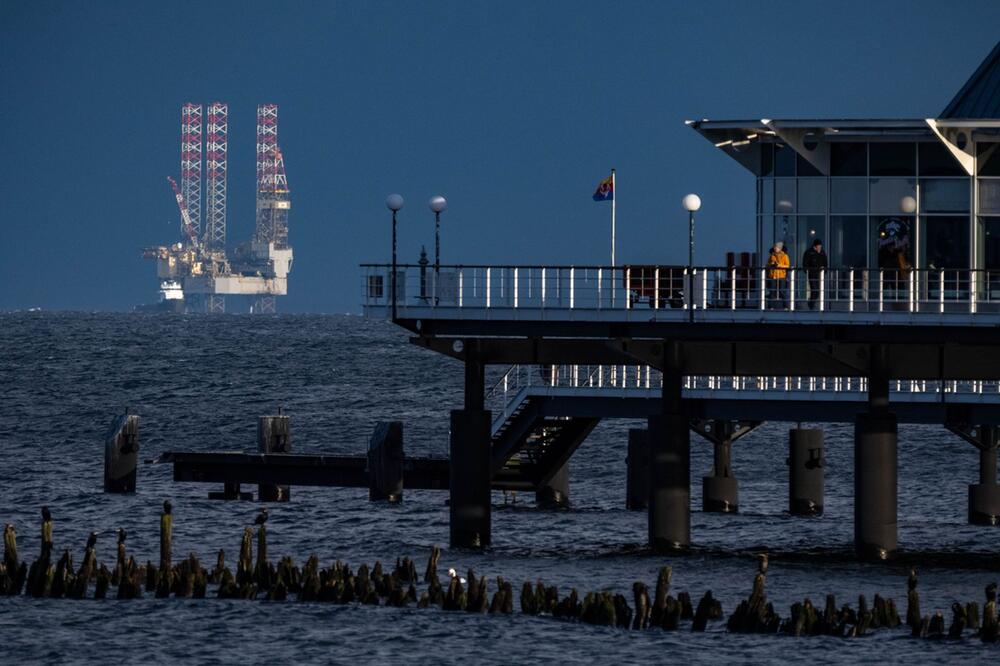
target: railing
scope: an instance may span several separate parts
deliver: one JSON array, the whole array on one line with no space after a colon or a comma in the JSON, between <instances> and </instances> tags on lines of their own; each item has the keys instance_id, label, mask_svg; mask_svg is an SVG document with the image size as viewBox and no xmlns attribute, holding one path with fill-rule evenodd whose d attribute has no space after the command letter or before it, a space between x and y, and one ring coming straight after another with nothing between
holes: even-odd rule
<instances>
[{"instance_id":1,"label":"railing","mask_svg":"<svg viewBox=\"0 0 1000 666\"><path fill-rule=\"evenodd\" d=\"M648 392L649 397L656 397L662 389L662 375L658 370L642 365L511 365L487 393L486 401L497 422L507 419L525 394L563 394L576 392L581 395L610 395L637 396ZM866 377L794 377L717 375L719 376L685 376L683 387L685 391L710 392L735 396L740 393L759 392L771 394L778 400L785 394L806 392L814 395L846 397L853 394L861 401L868 390ZM981 396L1000 401L1000 381L960 380L937 381L917 380L892 380L889 391L898 400L924 395Z\"/></svg>"},{"instance_id":2,"label":"railing","mask_svg":"<svg viewBox=\"0 0 1000 666\"><path fill-rule=\"evenodd\" d=\"M675 316L687 310L873 313L895 312L933 314L958 313L965 314L1000 313L1000 270L933 269L863 269L847 268L812 270L792 267L778 272L765 268L650 266L444 266L398 265L395 282L397 310L404 315L411 308L433 317L427 310L469 309L499 311L562 311L585 310L594 313L623 313L634 316ZM390 306L393 287L390 265L364 264L363 268L362 301L366 312Z\"/></svg>"}]
</instances>

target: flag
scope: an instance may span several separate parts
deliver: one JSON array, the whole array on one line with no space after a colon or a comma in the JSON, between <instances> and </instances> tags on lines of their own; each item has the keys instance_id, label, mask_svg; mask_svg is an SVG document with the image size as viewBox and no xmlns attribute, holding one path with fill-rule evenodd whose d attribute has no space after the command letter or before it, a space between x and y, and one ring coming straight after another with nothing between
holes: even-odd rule
<instances>
[{"instance_id":1,"label":"flag","mask_svg":"<svg viewBox=\"0 0 1000 666\"><path fill-rule=\"evenodd\" d=\"M593 195L593 201L614 201L614 180L613 176L609 176L601 181Z\"/></svg>"}]
</instances>

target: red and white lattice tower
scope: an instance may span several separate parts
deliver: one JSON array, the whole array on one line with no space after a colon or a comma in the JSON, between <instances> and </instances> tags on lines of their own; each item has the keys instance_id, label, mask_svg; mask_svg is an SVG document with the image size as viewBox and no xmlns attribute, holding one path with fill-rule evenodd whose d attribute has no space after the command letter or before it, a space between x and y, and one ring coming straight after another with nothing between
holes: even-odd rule
<instances>
[{"instance_id":1,"label":"red and white lattice tower","mask_svg":"<svg viewBox=\"0 0 1000 666\"><path fill-rule=\"evenodd\" d=\"M278 144L278 105L268 104L258 106L257 117L257 196L255 240L262 243L274 242L276 250L287 248L288 227L287 218L290 207L287 179L284 168L284 163Z\"/></svg>"},{"instance_id":2,"label":"red and white lattice tower","mask_svg":"<svg viewBox=\"0 0 1000 666\"><path fill-rule=\"evenodd\" d=\"M206 152L206 211L204 244L208 250L225 250L226 240L228 131L228 104L217 102L208 107L207 125Z\"/></svg>"},{"instance_id":3,"label":"red and white lattice tower","mask_svg":"<svg viewBox=\"0 0 1000 666\"><path fill-rule=\"evenodd\" d=\"M202 106L187 102L182 108L181 163L181 179L180 190L187 207L191 225L196 236L200 237L201 233L202 173Z\"/></svg>"}]
</instances>

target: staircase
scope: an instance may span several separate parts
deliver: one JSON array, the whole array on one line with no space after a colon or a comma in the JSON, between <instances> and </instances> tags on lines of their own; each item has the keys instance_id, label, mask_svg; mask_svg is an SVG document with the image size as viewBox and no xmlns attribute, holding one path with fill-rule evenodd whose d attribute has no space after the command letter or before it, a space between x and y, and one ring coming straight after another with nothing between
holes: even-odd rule
<instances>
[{"instance_id":1,"label":"staircase","mask_svg":"<svg viewBox=\"0 0 1000 666\"><path fill-rule=\"evenodd\" d=\"M590 417L570 417L549 414L547 409L551 398L545 394L548 387L556 385L539 379L532 384L532 371L537 369L524 366L512 366L497 383L487 397L493 404L500 403L501 409L494 411L497 416L493 423L491 447L491 469L493 476L493 489L533 491L547 481L563 466L601 419Z\"/></svg>"}]
</instances>

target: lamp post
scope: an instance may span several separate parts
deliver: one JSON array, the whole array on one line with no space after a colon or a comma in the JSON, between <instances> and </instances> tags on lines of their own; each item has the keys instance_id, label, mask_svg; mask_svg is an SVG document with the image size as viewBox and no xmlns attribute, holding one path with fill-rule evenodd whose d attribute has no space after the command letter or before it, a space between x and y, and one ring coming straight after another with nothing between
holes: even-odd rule
<instances>
[{"instance_id":1,"label":"lamp post","mask_svg":"<svg viewBox=\"0 0 1000 666\"><path fill-rule=\"evenodd\" d=\"M397 318L397 294L396 290L397 286L397 212L404 206L404 200L402 196L398 194L390 194L386 199L386 205L392 212L392 257L391 278L392 320L395 322Z\"/></svg>"},{"instance_id":2,"label":"lamp post","mask_svg":"<svg viewBox=\"0 0 1000 666\"><path fill-rule=\"evenodd\" d=\"M694 252L694 213L700 209L701 201L699 196L693 193L685 196L682 201L683 208L689 213L689 246L688 263L689 269L693 266Z\"/></svg>"},{"instance_id":3,"label":"lamp post","mask_svg":"<svg viewBox=\"0 0 1000 666\"><path fill-rule=\"evenodd\" d=\"M435 273L437 273L440 267L440 215L447 207L447 201L444 196L437 195L430 198L428 205L431 210L435 215Z\"/></svg>"},{"instance_id":4,"label":"lamp post","mask_svg":"<svg viewBox=\"0 0 1000 666\"><path fill-rule=\"evenodd\" d=\"M433 286L434 296L434 304L437 305L438 301L438 286L440 266L440 215L447 207L447 201L444 196L436 195L431 197L428 203L430 209L435 215L435 251L434 274L434 282Z\"/></svg>"},{"instance_id":5,"label":"lamp post","mask_svg":"<svg viewBox=\"0 0 1000 666\"><path fill-rule=\"evenodd\" d=\"M689 312L689 318L693 320L694 298L693 266L694 254L694 213L701 208L701 201L698 195L692 193L685 196L682 201L682 206L689 214L689 241L688 264L689 300L688 306Z\"/></svg>"}]
</instances>

